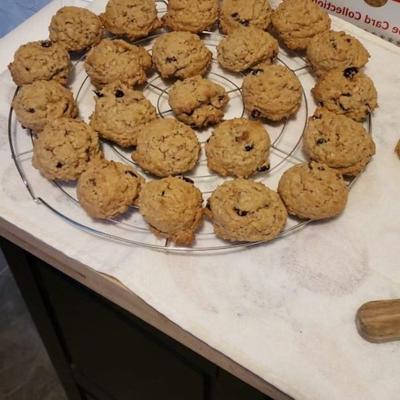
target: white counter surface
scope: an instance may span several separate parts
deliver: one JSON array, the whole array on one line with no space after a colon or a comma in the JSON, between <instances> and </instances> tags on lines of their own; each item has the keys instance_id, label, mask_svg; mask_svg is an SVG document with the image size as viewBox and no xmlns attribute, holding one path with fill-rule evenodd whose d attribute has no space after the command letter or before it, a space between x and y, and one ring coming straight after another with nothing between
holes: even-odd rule
<instances>
[{"instance_id":1,"label":"white counter surface","mask_svg":"<svg viewBox=\"0 0 400 400\"><path fill-rule=\"evenodd\" d=\"M373 116L373 134L377 147L377 155L351 191L348 206L341 217L326 223L316 223L295 234L267 245L238 252L200 256L164 254L137 247L130 247L105 241L78 230L53 215L44 207L34 203L24 188L11 159L6 134L8 107L14 88L7 72L2 75L0 83L0 121L2 128L0 135L0 215L3 220L30 234L70 257L100 272L114 277L161 314L224 355L297 400L379 400L398 400L400 396L400 342L375 345L364 341L357 333L354 321L357 308L365 301L400 297L400 161L393 152L396 141L400 138L399 105L400 77L400 49L335 18L334 25L358 36L370 51L372 57L365 71L374 79L379 95L379 107ZM56 0L40 12L41 26L33 31L29 22L0 41L1 66L10 61L10 53L4 53L5 46L10 52L19 42L44 37L50 17L57 7Z\"/></svg>"}]
</instances>

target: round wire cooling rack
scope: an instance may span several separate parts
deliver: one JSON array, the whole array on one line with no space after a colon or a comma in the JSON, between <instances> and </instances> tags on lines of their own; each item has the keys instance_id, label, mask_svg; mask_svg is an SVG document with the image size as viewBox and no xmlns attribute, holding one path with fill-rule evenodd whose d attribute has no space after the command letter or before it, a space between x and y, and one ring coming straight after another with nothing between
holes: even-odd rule
<instances>
[{"instance_id":1,"label":"round wire cooling rack","mask_svg":"<svg viewBox=\"0 0 400 400\"><path fill-rule=\"evenodd\" d=\"M76 184L61 182L50 182L41 176L37 170L32 167L32 159L34 136L31 132L27 133L17 122L12 107L10 107L8 126L8 132L11 154L23 183L34 201L46 207L52 212L67 222L82 230L105 239L133 246L140 246L160 251L180 253L192 253L203 254L208 252L236 250L263 244L266 241L230 243L216 237L210 222L206 220L197 234L195 243L190 247L177 246L164 239L155 237L137 210L133 207L125 214L117 218L100 221L91 219L80 206L75 191ZM253 179L262 182L275 189L282 173L291 165L306 161L300 147L309 115L309 93L314 84L304 59L290 55L281 49L278 61L293 71L302 83L302 105L296 116L280 123L263 123L271 138L270 168L266 171L257 174ZM202 37L203 41L213 54L211 67L206 77L224 87L229 96L229 101L225 114L225 119L239 118L244 116L244 104L241 89L243 74L233 74L221 69L216 60L216 47L223 35L213 32L203 32ZM204 145L211 133L213 128L196 132L202 146L201 157L195 169L187 175L202 192L205 201L218 185L228 179L211 173L208 169L204 151ZM87 121L94 109L95 104L93 88L83 66L84 56L74 64L74 77L71 88L75 94L81 117ZM145 96L156 106L159 117L163 118L174 115L168 104L168 93L171 83L163 80L155 71L143 90ZM103 142L103 150L106 158L132 164L139 173L148 180L154 179L133 162L130 156L132 152L107 142ZM277 238L281 238L301 229L310 222L289 217L286 227ZM150 52L154 41L159 35L155 35L134 43L140 44ZM371 119L369 115L368 129L371 134ZM355 179L348 182L350 188Z\"/></svg>"}]
</instances>

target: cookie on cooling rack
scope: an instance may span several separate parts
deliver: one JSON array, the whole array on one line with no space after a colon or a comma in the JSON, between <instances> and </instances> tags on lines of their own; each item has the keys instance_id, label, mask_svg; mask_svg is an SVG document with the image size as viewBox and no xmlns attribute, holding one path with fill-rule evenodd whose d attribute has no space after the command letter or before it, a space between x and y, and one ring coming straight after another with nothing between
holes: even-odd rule
<instances>
[{"instance_id":1,"label":"cookie on cooling rack","mask_svg":"<svg viewBox=\"0 0 400 400\"><path fill-rule=\"evenodd\" d=\"M303 137L305 152L312 160L323 163L347 176L356 176L364 169L375 153L375 145L370 134L365 129L363 125L343 115L338 115L322 108L316 110L313 116L309 118L308 124Z\"/></svg>"},{"instance_id":2,"label":"cookie on cooling rack","mask_svg":"<svg viewBox=\"0 0 400 400\"><path fill-rule=\"evenodd\" d=\"M224 109L229 100L229 98L225 90L221 85L199 76L195 76L181 81L177 81L171 88L168 93L168 101L171 108L175 114L177 119L195 128L202 128L220 122L224 115Z\"/></svg>"},{"instance_id":3,"label":"cookie on cooling rack","mask_svg":"<svg viewBox=\"0 0 400 400\"><path fill-rule=\"evenodd\" d=\"M278 121L289 117L298 111L301 103L302 91L300 82L295 74L285 66L279 65L263 65L255 68L253 73L248 75L244 78L242 88L244 100L245 108L252 118L257 118L262 117L274 121Z\"/></svg>"},{"instance_id":4,"label":"cookie on cooling rack","mask_svg":"<svg viewBox=\"0 0 400 400\"><path fill-rule=\"evenodd\" d=\"M132 159L144 170L160 177L182 174L193 169L198 160L200 151L200 145L196 135L192 129L184 124L172 118L160 118L152 121L145 125L138 132L136 149L132 154Z\"/></svg>"},{"instance_id":5,"label":"cookie on cooling rack","mask_svg":"<svg viewBox=\"0 0 400 400\"><path fill-rule=\"evenodd\" d=\"M160 74L162 78L176 78L183 79L198 75L204 75L208 69L212 58L212 54L196 34L185 32L171 32L162 35L155 40L152 51L153 63Z\"/></svg>"},{"instance_id":6,"label":"cookie on cooling rack","mask_svg":"<svg viewBox=\"0 0 400 400\"><path fill-rule=\"evenodd\" d=\"M164 26L174 31L186 31L194 33L200 33L213 25L218 19L218 0L168 0L167 13L162 18Z\"/></svg>"},{"instance_id":7,"label":"cookie on cooling rack","mask_svg":"<svg viewBox=\"0 0 400 400\"><path fill-rule=\"evenodd\" d=\"M195 237L195 233L199 227L203 217L202 196L200 190L195 187L194 184L183 177L169 177L158 180L149 182L144 185L140 193L139 200L139 210L145 220L150 226L151 230L158 236L165 237L180 245L191 245Z\"/></svg>"},{"instance_id":8,"label":"cookie on cooling rack","mask_svg":"<svg viewBox=\"0 0 400 400\"><path fill-rule=\"evenodd\" d=\"M86 71L90 78L92 83L96 88L100 88L109 83L119 80L131 86L140 85L146 82L147 78L146 73L152 66L152 62L151 57L144 48L130 44L123 40L119 40L103 39L99 44L91 49L86 58L84 66Z\"/></svg>"},{"instance_id":9,"label":"cookie on cooling rack","mask_svg":"<svg viewBox=\"0 0 400 400\"><path fill-rule=\"evenodd\" d=\"M152 32L161 27L161 23L157 16L157 10L154 0L109 0L104 13L100 15L106 29L113 34L119 36L123 36L131 40L136 40L147 36Z\"/></svg>"},{"instance_id":10,"label":"cookie on cooling rack","mask_svg":"<svg viewBox=\"0 0 400 400\"><path fill-rule=\"evenodd\" d=\"M278 187L278 192L282 199L289 213L303 219L308 219L317 220L331 218L338 215L344 210L348 196L348 188L340 173L324 164L314 162L298 164L285 171L280 180Z\"/></svg>"},{"instance_id":11,"label":"cookie on cooling rack","mask_svg":"<svg viewBox=\"0 0 400 400\"><path fill-rule=\"evenodd\" d=\"M14 99L12 103L16 116L17 120L21 123L23 127L30 129L36 133L41 132L46 124L55 119L61 117L70 117L75 118L78 111L71 91L54 80L48 81L39 80L21 87Z\"/></svg>"},{"instance_id":12,"label":"cookie on cooling rack","mask_svg":"<svg viewBox=\"0 0 400 400\"><path fill-rule=\"evenodd\" d=\"M220 238L231 241L243 241L247 242L264 241L268 241L274 239L283 229L287 220L287 212L278 194L261 183L250 180L242 179L235 179L237 180L228 181L219 186L212 194L207 203L206 214L210 219L213 225L215 234Z\"/></svg>"},{"instance_id":13,"label":"cookie on cooling rack","mask_svg":"<svg viewBox=\"0 0 400 400\"><path fill-rule=\"evenodd\" d=\"M63 117L52 121L47 124L39 136L34 142L33 151L33 166L41 172L43 176L50 180L55 180L72 181L78 179L81 174L86 170L90 162L102 157L98 136L94 130L82 121L70 118Z\"/></svg>"},{"instance_id":14,"label":"cookie on cooling rack","mask_svg":"<svg viewBox=\"0 0 400 400\"><path fill-rule=\"evenodd\" d=\"M260 122L243 119L238 119L229 120L222 122L213 132L206 144L205 149L209 169L223 176L232 176L246 178L259 171L265 171L269 169L269 152L271 143L268 133Z\"/></svg>"},{"instance_id":15,"label":"cookie on cooling rack","mask_svg":"<svg viewBox=\"0 0 400 400\"><path fill-rule=\"evenodd\" d=\"M102 90L96 92L96 104L94 113L90 116L90 126L98 133L100 137L116 143L122 147L128 147L136 145L138 132L146 123L156 118L156 111L154 106L145 97L140 91L136 91L126 84L117 81L104 86Z\"/></svg>"},{"instance_id":16,"label":"cookie on cooling rack","mask_svg":"<svg viewBox=\"0 0 400 400\"><path fill-rule=\"evenodd\" d=\"M318 34L329 30L331 23L330 19L327 13L320 8L313 0L283 0L272 14L272 24L282 41L289 49L296 50L305 50L313 37Z\"/></svg>"},{"instance_id":17,"label":"cookie on cooling rack","mask_svg":"<svg viewBox=\"0 0 400 400\"><path fill-rule=\"evenodd\" d=\"M220 65L227 70L235 72L241 72L257 64L262 63L270 64L274 61L278 54L279 48L277 40L268 33L261 30L255 27L239 28L235 30L226 37L222 39L217 48L218 55L217 58Z\"/></svg>"},{"instance_id":18,"label":"cookie on cooling rack","mask_svg":"<svg viewBox=\"0 0 400 400\"><path fill-rule=\"evenodd\" d=\"M104 32L101 21L97 15L87 9L73 6L66 6L58 10L56 14L52 17L49 29L49 36L52 41L61 44L69 51L81 51L87 49L100 42Z\"/></svg>"},{"instance_id":19,"label":"cookie on cooling rack","mask_svg":"<svg viewBox=\"0 0 400 400\"><path fill-rule=\"evenodd\" d=\"M141 188L144 183L144 179L137 174L132 168L125 164L102 159L97 161L91 162L87 169L79 177L77 188L77 193L80 204L91 217L102 219L113 218L127 211L129 207L135 204L140 192Z\"/></svg>"},{"instance_id":20,"label":"cookie on cooling rack","mask_svg":"<svg viewBox=\"0 0 400 400\"><path fill-rule=\"evenodd\" d=\"M253 26L262 30L266 30L271 22L271 16L272 10L268 0L223 0L221 5L219 23L221 32L225 34L229 34L239 27L249 27Z\"/></svg>"},{"instance_id":21,"label":"cookie on cooling rack","mask_svg":"<svg viewBox=\"0 0 400 400\"><path fill-rule=\"evenodd\" d=\"M355 68L351 67L344 70L334 70L327 73L321 78L312 90L315 99L320 105L337 114L341 114L358 121L363 121L377 106L377 92L372 80L365 74Z\"/></svg>"},{"instance_id":22,"label":"cookie on cooling rack","mask_svg":"<svg viewBox=\"0 0 400 400\"><path fill-rule=\"evenodd\" d=\"M310 41L307 50L307 58L311 65L317 76L321 77L326 73L334 69L345 69L349 67L361 68L366 65L370 56L368 52L358 39L341 31L327 31L313 37Z\"/></svg>"},{"instance_id":23,"label":"cookie on cooling rack","mask_svg":"<svg viewBox=\"0 0 400 400\"><path fill-rule=\"evenodd\" d=\"M62 45L48 41L38 41L27 43L19 47L15 53L13 62L10 63L8 67L15 83L19 86L31 83L37 80L55 80L64 85L67 83L71 67L70 58L68 53Z\"/></svg>"}]
</instances>

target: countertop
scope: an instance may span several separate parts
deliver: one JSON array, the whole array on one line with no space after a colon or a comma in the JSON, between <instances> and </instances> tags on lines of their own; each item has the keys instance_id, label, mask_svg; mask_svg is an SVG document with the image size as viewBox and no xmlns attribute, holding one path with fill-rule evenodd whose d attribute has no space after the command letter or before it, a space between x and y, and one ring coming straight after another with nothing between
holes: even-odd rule
<instances>
[{"instance_id":1,"label":"countertop","mask_svg":"<svg viewBox=\"0 0 400 400\"><path fill-rule=\"evenodd\" d=\"M400 243L400 161L393 152L396 141L400 138L398 107L400 49L342 21L334 19L334 26L359 36L370 52L372 57L365 71L374 79L379 95L379 107L373 115L373 134L378 153L352 189L346 211L338 218L328 222L311 224L301 231L266 245L241 251L202 255L184 254L166 254L106 241L79 230L54 215L46 208L32 201L22 183L11 159L6 132L9 103L15 89L7 72L0 77L0 122L3 129L0 136L0 233L35 254L132 312L262 391L276 398L292 397L299 400L374 399L398 400L400 391L400 342L376 345L366 342L358 335L354 321L356 311L361 304L370 300L400 297L400 271L398 257L398 247ZM12 57L2 49L12 52L20 42L45 37L47 22L58 6L56 0L31 19L41 20L41 26L31 32L30 20L0 41L1 66Z\"/></svg>"}]
</instances>

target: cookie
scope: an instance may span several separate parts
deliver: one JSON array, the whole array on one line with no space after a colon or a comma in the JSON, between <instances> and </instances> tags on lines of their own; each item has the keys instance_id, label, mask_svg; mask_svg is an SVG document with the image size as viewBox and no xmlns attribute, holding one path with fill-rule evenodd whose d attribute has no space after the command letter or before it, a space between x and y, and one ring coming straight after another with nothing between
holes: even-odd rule
<instances>
[{"instance_id":1,"label":"cookie","mask_svg":"<svg viewBox=\"0 0 400 400\"><path fill-rule=\"evenodd\" d=\"M266 30L271 22L271 18L272 10L268 0L223 0L221 5L219 21L220 31L225 34L229 34L239 27L249 27L253 26L262 30Z\"/></svg>"},{"instance_id":2,"label":"cookie","mask_svg":"<svg viewBox=\"0 0 400 400\"><path fill-rule=\"evenodd\" d=\"M155 108L150 101L146 99L142 93L121 82L118 81L107 85L100 91L96 92L96 104L94 113L90 116L90 126L98 133L100 137L118 144L122 147L127 147L136 145L138 132L146 123L156 118L156 112Z\"/></svg>"},{"instance_id":3,"label":"cookie","mask_svg":"<svg viewBox=\"0 0 400 400\"><path fill-rule=\"evenodd\" d=\"M395 148L395 152L398 156L400 159L400 140L399 140Z\"/></svg>"},{"instance_id":4,"label":"cookie","mask_svg":"<svg viewBox=\"0 0 400 400\"><path fill-rule=\"evenodd\" d=\"M380 7L386 4L388 0L364 0L365 2L371 6L376 7Z\"/></svg>"},{"instance_id":5,"label":"cookie","mask_svg":"<svg viewBox=\"0 0 400 400\"><path fill-rule=\"evenodd\" d=\"M96 88L100 88L107 84L118 80L131 86L140 85L146 82L147 78L146 73L152 66L151 57L144 48L130 44L122 40L103 39L99 44L91 49L86 58L84 65L86 71L90 78L92 83Z\"/></svg>"},{"instance_id":6,"label":"cookie","mask_svg":"<svg viewBox=\"0 0 400 400\"><path fill-rule=\"evenodd\" d=\"M273 62L277 56L279 49L277 40L273 38L270 34L255 27L239 28L235 30L226 37L220 41L217 47L217 58L220 65L227 70L235 72L241 72L255 65L263 62L268 64Z\"/></svg>"},{"instance_id":7,"label":"cookie","mask_svg":"<svg viewBox=\"0 0 400 400\"><path fill-rule=\"evenodd\" d=\"M303 219L308 219L317 220L331 218L338 215L344 210L348 196L348 188L340 173L324 164L314 162L298 164L288 169L282 176L279 182L278 191L289 213Z\"/></svg>"},{"instance_id":8,"label":"cookie","mask_svg":"<svg viewBox=\"0 0 400 400\"><path fill-rule=\"evenodd\" d=\"M43 81L39 80L21 87L14 99L12 103L16 116L17 120L21 123L23 127L30 129L36 133L41 132L46 124L55 119L61 117L69 117L76 118L78 111L73 96L72 92L54 80L48 81Z\"/></svg>"},{"instance_id":9,"label":"cookie","mask_svg":"<svg viewBox=\"0 0 400 400\"><path fill-rule=\"evenodd\" d=\"M269 169L269 162L270 138L267 132L261 123L244 119L238 119L229 120L222 122L213 132L206 144L205 149L209 169L223 176L232 176L246 178L259 171L265 171Z\"/></svg>"},{"instance_id":10,"label":"cookie","mask_svg":"<svg viewBox=\"0 0 400 400\"><path fill-rule=\"evenodd\" d=\"M68 51L82 51L91 47L99 43L102 38L104 32L101 20L97 15L87 9L73 6L67 6L59 9L56 14L52 17L49 29L49 36L51 41L59 43Z\"/></svg>"},{"instance_id":11,"label":"cookie","mask_svg":"<svg viewBox=\"0 0 400 400\"><path fill-rule=\"evenodd\" d=\"M206 214L211 220L213 225L215 234L220 238L231 241L242 241L246 242L267 241L271 240L278 236L285 226L287 219L287 212L278 194L261 183L250 180L242 179L235 179L237 180L228 181L219 186L212 194L207 203Z\"/></svg>"},{"instance_id":12,"label":"cookie","mask_svg":"<svg viewBox=\"0 0 400 400\"><path fill-rule=\"evenodd\" d=\"M191 245L194 240L196 232L201 223L203 214L202 203L202 194L193 184L180 177L169 177L146 183L142 189L139 198L139 210L145 220L150 226L151 230L158 236L166 237L179 245Z\"/></svg>"},{"instance_id":13,"label":"cookie","mask_svg":"<svg viewBox=\"0 0 400 400\"><path fill-rule=\"evenodd\" d=\"M324 109L317 109L312 117L310 117L303 138L305 153L313 160L325 164L339 171L342 175L351 176L356 176L362 171L375 153L375 145L370 134L365 129L363 125L345 116L336 114Z\"/></svg>"},{"instance_id":14,"label":"cookie","mask_svg":"<svg viewBox=\"0 0 400 400\"><path fill-rule=\"evenodd\" d=\"M160 74L162 78L176 78L183 79L198 75L204 75L208 69L212 58L212 53L206 47L197 35L187 32L169 32L157 38L154 43L152 53L154 65Z\"/></svg>"},{"instance_id":15,"label":"cookie","mask_svg":"<svg viewBox=\"0 0 400 400\"><path fill-rule=\"evenodd\" d=\"M126 212L130 206L134 205L138 198L141 187L144 183L144 179L139 176L131 167L121 163L102 159L100 160L91 162L86 170L80 175L77 186L77 193L80 204L92 218L106 219L115 217Z\"/></svg>"},{"instance_id":16,"label":"cookie","mask_svg":"<svg viewBox=\"0 0 400 400\"><path fill-rule=\"evenodd\" d=\"M192 170L198 161L200 150L200 145L196 135L191 128L171 118L160 118L152 121L147 124L138 132L136 149L132 154L132 159L144 170L160 177L181 174Z\"/></svg>"},{"instance_id":17,"label":"cookie","mask_svg":"<svg viewBox=\"0 0 400 400\"><path fill-rule=\"evenodd\" d=\"M263 117L273 121L278 121L287 118L297 112L300 106L302 93L300 82L295 74L286 67L279 65L263 65L255 69L253 73L246 76L243 81L242 91L243 93L245 108L252 118L256 118Z\"/></svg>"},{"instance_id":18,"label":"cookie","mask_svg":"<svg viewBox=\"0 0 400 400\"><path fill-rule=\"evenodd\" d=\"M161 21L158 19L156 6L154 0L109 0L104 13L100 15L100 17L106 29L114 35L125 37L133 41L147 36L152 32L161 27Z\"/></svg>"},{"instance_id":19,"label":"cookie","mask_svg":"<svg viewBox=\"0 0 400 400\"><path fill-rule=\"evenodd\" d=\"M89 162L98 159L102 157L98 137L95 131L82 121L69 118L59 118L48 123L35 142L33 148L33 166L37 169L49 180L55 180L72 181L78 179L81 174L87 169Z\"/></svg>"},{"instance_id":20,"label":"cookie","mask_svg":"<svg viewBox=\"0 0 400 400\"><path fill-rule=\"evenodd\" d=\"M185 31L195 33L200 33L213 25L218 19L218 0L168 0L167 13L162 18L164 26L174 31Z\"/></svg>"},{"instance_id":21,"label":"cookie","mask_svg":"<svg viewBox=\"0 0 400 400\"><path fill-rule=\"evenodd\" d=\"M200 76L195 76L181 81L177 81L168 92L169 97L168 100L171 108L175 114L177 119L195 128L202 128L220 122L224 115L224 109L229 100L229 98L224 88L220 85L209 80L205 79Z\"/></svg>"},{"instance_id":22,"label":"cookie","mask_svg":"<svg viewBox=\"0 0 400 400\"><path fill-rule=\"evenodd\" d=\"M370 56L368 52L358 39L341 31L328 31L317 35L311 39L307 48L307 58L316 74L320 77L329 71L335 69L339 69L343 70L349 67L361 68L367 63Z\"/></svg>"},{"instance_id":23,"label":"cookie","mask_svg":"<svg viewBox=\"0 0 400 400\"><path fill-rule=\"evenodd\" d=\"M330 19L327 13L320 8L313 0L283 0L272 14L272 25L282 41L289 49L296 50L305 50L311 40L314 36L323 32L329 31L331 23Z\"/></svg>"},{"instance_id":24,"label":"cookie","mask_svg":"<svg viewBox=\"0 0 400 400\"><path fill-rule=\"evenodd\" d=\"M62 45L48 41L37 41L27 43L19 47L15 53L13 61L8 67L14 82L19 86L31 83L37 80L55 80L61 84L66 86L71 68L70 58L68 53Z\"/></svg>"},{"instance_id":25,"label":"cookie","mask_svg":"<svg viewBox=\"0 0 400 400\"><path fill-rule=\"evenodd\" d=\"M377 93L372 80L365 74L352 67L344 70L333 70L323 76L312 90L315 99L320 105L337 114L341 114L358 121L363 121L377 106Z\"/></svg>"}]
</instances>

